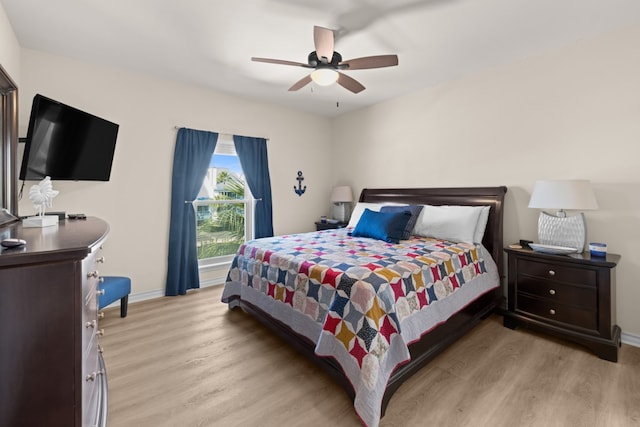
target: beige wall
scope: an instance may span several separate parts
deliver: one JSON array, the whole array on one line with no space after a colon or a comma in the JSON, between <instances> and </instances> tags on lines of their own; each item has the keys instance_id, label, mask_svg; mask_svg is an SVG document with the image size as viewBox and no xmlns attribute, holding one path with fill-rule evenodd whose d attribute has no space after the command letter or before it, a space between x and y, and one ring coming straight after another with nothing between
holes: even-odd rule
<instances>
[{"instance_id":1,"label":"beige wall","mask_svg":"<svg viewBox=\"0 0 640 427\"><path fill-rule=\"evenodd\" d=\"M89 64L31 50L22 49L22 85L20 89L20 135L25 136L33 95L39 93L120 124L111 178L110 182L54 182L54 188L61 192L53 201L53 209L102 217L110 224L111 232L105 248L106 263L100 273L108 275L126 275L132 277L132 294L138 296L163 290L165 281L168 241L171 171L176 132L175 126L269 138L268 151L273 193L274 230L278 234L313 230L313 221L327 211L331 181L324 167L329 163L329 150L319 150L330 138L330 122L326 119L170 81ZM303 172L308 190L301 198L293 192L298 170ZM26 197L20 202L20 215L33 214L33 208ZM33 182L26 182L26 193Z\"/></svg>"},{"instance_id":2,"label":"beige wall","mask_svg":"<svg viewBox=\"0 0 640 427\"><path fill-rule=\"evenodd\" d=\"M334 149L341 154L335 165L336 177L348 183L357 191L364 187L423 186L482 186L507 185L505 228L505 243L515 242L522 238L537 239L537 210L527 208L530 193L536 179L591 179L600 206L599 210L586 212L589 240L607 242L610 252L623 255L617 273L618 294L617 298L618 322L625 333L640 335L640 285L640 258L636 252L640 245L640 57L640 27L636 26L562 49L418 92L340 117L334 121Z\"/></svg>"},{"instance_id":3,"label":"beige wall","mask_svg":"<svg viewBox=\"0 0 640 427\"><path fill-rule=\"evenodd\" d=\"M17 85L20 83L20 47L12 27L5 12L4 7L0 3L0 64L11 77Z\"/></svg>"}]
</instances>

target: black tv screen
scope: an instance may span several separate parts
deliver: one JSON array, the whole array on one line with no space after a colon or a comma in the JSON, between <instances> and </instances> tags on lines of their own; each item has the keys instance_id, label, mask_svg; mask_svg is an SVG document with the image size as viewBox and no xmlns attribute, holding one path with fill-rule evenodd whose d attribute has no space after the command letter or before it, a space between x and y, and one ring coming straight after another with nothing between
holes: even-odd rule
<instances>
[{"instance_id":1,"label":"black tv screen","mask_svg":"<svg viewBox=\"0 0 640 427\"><path fill-rule=\"evenodd\" d=\"M49 175L52 180L76 180L109 181L119 125L38 94L33 100L24 153L19 178L23 180L39 180Z\"/></svg>"}]
</instances>

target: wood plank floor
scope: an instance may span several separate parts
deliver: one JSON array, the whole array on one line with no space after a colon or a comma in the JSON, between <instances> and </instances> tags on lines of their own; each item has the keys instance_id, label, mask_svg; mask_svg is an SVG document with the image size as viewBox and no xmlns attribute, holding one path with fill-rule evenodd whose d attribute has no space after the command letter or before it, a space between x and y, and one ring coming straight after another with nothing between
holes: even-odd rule
<instances>
[{"instance_id":1,"label":"wood plank floor","mask_svg":"<svg viewBox=\"0 0 640 427\"><path fill-rule=\"evenodd\" d=\"M230 311L220 302L221 286L192 291L185 297L167 297L130 305L128 317L121 320L118 308L107 309L100 326L106 330L101 342L109 375L109 427L245 426L361 426L347 395L329 377L245 313L238 310ZM640 348L622 345L618 364L604 361L581 347L522 329L514 331L503 327L500 316L491 316L402 385L391 400L380 426L542 426L583 427L588 426L619 427L640 425Z\"/></svg>"}]
</instances>

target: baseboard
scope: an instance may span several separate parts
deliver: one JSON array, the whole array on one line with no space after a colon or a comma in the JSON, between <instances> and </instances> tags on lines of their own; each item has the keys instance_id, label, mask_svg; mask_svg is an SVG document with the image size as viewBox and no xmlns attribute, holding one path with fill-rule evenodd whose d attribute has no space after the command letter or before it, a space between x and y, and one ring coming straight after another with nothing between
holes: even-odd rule
<instances>
[{"instance_id":1,"label":"baseboard","mask_svg":"<svg viewBox=\"0 0 640 427\"><path fill-rule=\"evenodd\" d=\"M203 288L214 286L219 286L224 285L224 279L223 281L217 280L208 280L206 281L201 281L200 283L200 287Z\"/></svg>"},{"instance_id":2,"label":"baseboard","mask_svg":"<svg viewBox=\"0 0 640 427\"><path fill-rule=\"evenodd\" d=\"M622 343L626 344L640 348L640 336L631 334L629 333L622 332L621 335L621 339Z\"/></svg>"},{"instance_id":3,"label":"baseboard","mask_svg":"<svg viewBox=\"0 0 640 427\"><path fill-rule=\"evenodd\" d=\"M166 296L164 290L155 290L153 291L142 292L136 293L132 293L129 295L128 304L132 304ZM224 284L219 281L213 280L207 281L200 281L200 288L205 288L213 286L220 286ZM109 305L109 307L120 307L120 300L118 299L117 301Z\"/></svg>"},{"instance_id":4,"label":"baseboard","mask_svg":"<svg viewBox=\"0 0 640 427\"><path fill-rule=\"evenodd\" d=\"M153 290L155 291L150 291L135 293L130 294L128 302L130 303L128 304L144 301L161 297L163 297L165 294L164 290Z\"/></svg>"}]
</instances>

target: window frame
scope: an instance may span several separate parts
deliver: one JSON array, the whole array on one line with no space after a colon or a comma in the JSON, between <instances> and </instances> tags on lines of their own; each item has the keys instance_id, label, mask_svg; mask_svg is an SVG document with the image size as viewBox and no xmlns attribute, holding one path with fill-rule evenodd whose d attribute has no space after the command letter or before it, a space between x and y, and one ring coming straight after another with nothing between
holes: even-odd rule
<instances>
[{"instance_id":1,"label":"window frame","mask_svg":"<svg viewBox=\"0 0 640 427\"><path fill-rule=\"evenodd\" d=\"M254 233L254 210L255 202L245 178L244 183L244 199L230 200L215 200L211 199L193 200L194 214L199 206L204 206L230 204L244 204L244 242L253 239ZM214 152L211 156L220 155L237 156L232 136L220 134ZM230 264L236 254L229 254L220 256L198 259L198 263L199 269L204 269L212 267L222 266ZM203 186L207 176L203 180Z\"/></svg>"}]
</instances>

